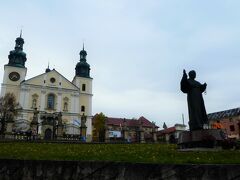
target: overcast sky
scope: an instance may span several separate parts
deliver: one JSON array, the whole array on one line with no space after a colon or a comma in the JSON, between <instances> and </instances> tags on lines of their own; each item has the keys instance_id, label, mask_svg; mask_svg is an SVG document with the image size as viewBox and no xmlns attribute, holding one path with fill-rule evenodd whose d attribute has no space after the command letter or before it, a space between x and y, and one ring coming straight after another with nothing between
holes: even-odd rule
<instances>
[{"instance_id":1,"label":"overcast sky","mask_svg":"<svg viewBox=\"0 0 240 180\"><path fill-rule=\"evenodd\" d=\"M25 41L24 50L27 54L26 68L28 68L27 79L44 72L49 61L50 69L54 68L71 81L75 74L75 66L79 60L79 53L82 48L83 40L88 54L87 61L91 66L91 77L93 77L93 114L101 112L110 117L135 118L143 116L150 120L156 122L161 128L164 121L169 126L182 122L181 113L185 114L185 123L188 119L186 94L181 93L179 85L184 67L188 71L194 69L197 73L197 80L202 83L207 82L207 93L204 97L206 108L208 113L240 107L240 16L240 1L235 0L203 0L199 1L179 0L43 0L39 1L33 0L1 0L0 5L0 58L1 66L0 77L3 77L4 64L8 64L8 54L14 47L16 38L23 28L23 37Z\"/></svg>"}]
</instances>

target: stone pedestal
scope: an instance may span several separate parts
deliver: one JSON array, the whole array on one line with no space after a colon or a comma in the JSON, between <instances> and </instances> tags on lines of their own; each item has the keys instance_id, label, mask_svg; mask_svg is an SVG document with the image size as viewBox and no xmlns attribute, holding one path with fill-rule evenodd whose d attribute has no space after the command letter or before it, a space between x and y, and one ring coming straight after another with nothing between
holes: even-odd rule
<instances>
[{"instance_id":1,"label":"stone pedestal","mask_svg":"<svg viewBox=\"0 0 240 180\"><path fill-rule=\"evenodd\" d=\"M38 124L34 123L31 123L30 128L31 126L32 136L33 140L39 139L38 138Z\"/></svg>"},{"instance_id":2,"label":"stone pedestal","mask_svg":"<svg viewBox=\"0 0 240 180\"><path fill-rule=\"evenodd\" d=\"M144 131L142 129L140 132L140 143L145 143L144 135Z\"/></svg>"},{"instance_id":3,"label":"stone pedestal","mask_svg":"<svg viewBox=\"0 0 240 180\"><path fill-rule=\"evenodd\" d=\"M227 138L226 134L223 130L219 129L202 129L204 130L186 131L180 133L178 141L178 146L180 149L193 148L212 148L221 147L222 142Z\"/></svg>"},{"instance_id":4,"label":"stone pedestal","mask_svg":"<svg viewBox=\"0 0 240 180\"><path fill-rule=\"evenodd\" d=\"M80 129L80 133L82 137L82 139L81 140L86 142L86 137L87 139L86 135L86 131L87 127L85 126L81 126Z\"/></svg>"}]
</instances>

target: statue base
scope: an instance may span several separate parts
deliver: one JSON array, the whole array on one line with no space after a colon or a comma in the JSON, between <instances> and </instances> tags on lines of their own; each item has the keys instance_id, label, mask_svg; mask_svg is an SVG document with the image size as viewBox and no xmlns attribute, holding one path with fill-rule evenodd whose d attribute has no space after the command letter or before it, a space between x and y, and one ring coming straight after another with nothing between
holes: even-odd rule
<instances>
[{"instance_id":1,"label":"statue base","mask_svg":"<svg viewBox=\"0 0 240 180\"><path fill-rule=\"evenodd\" d=\"M221 147L223 142L227 139L226 135L224 131L220 129L202 129L204 130L186 131L185 131L179 134L178 145L179 149L183 149L200 148L217 148Z\"/></svg>"}]
</instances>

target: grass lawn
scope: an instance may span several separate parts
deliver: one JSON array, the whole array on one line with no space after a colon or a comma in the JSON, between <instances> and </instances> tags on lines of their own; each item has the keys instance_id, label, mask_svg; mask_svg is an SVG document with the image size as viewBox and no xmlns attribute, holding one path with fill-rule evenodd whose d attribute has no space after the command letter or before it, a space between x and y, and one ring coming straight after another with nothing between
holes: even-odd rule
<instances>
[{"instance_id":1,"label":"grass lawn","mask_svg":"<svg viewBox=\"0 0 240 180\"><path fill-rule=\"evenodd\" d=\"M173 164L187 163L196 164L240 164L240 150L232 151L227 150L216 152L178 152L175 145L153 144L73 144L39 143L7 142L9 143L0 143L0 159L15 159L38 160L86 160L109 161L136 162L156 163Z\"/></svg>"}]
</instances>

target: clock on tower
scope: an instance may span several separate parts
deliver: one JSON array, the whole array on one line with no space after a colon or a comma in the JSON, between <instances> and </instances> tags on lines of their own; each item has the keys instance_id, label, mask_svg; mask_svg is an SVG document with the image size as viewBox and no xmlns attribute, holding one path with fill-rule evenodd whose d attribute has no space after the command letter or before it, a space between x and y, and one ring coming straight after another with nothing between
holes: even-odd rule
<instances>
[{"instance_id":1,"label":"clock on tower","mask_svg":"<svg viewBox=\"0 0 240 180\"><path fill-rule=\"evenodd\" d=\"M9 75L9 79L12 81L18 81L20 78L20 74L17 72L11 72Z\"/></svg>"}]
</instances>

